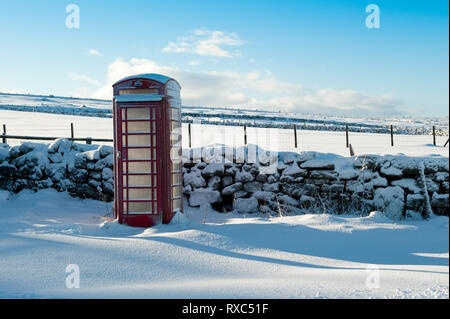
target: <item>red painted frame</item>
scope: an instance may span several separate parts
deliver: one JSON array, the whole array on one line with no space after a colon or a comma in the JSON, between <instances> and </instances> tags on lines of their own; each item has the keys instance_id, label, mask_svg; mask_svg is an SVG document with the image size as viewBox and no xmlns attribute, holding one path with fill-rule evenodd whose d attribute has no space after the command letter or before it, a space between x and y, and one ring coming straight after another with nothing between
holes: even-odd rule
<instances>
[{"instance_id":1,"label":"red painted frame","mask_svg":"<svg viewBox=\"0 0 450 319\"><path fill-rule=\"evenodd\" d=\"M117 160L117 172L119 177L116 182L118 189L117 195L119 223L125 223L131 226L149 227L158 224L162 222L163 210L162 180L163 174L161 164L158 160L161 156L162 151L161 136L162 132L160 127L157 123L160 116L161 102L128 102L124 103L117 103L117 150L120 150L121 156ZM129 193L129 189L143 189L151 189L152 200L130 200ZM150 146L128 146L128 137L131 135L149 135L150 141ZM151 202L151 212L146 213L133 214L129 212L129 203ZM132 133L128 132L128 122L149 122L149 133ZM129 119L127 116L129 109L135 109L138 108L149 108L150 119ZM130 186L128 178L133 175L148 175L151 180L151 185L143 186ZM129 173L129 162L150 162L151 172L139 172ZM128 155L129 149L150 149L151 159L130 159ZM126 177L126 186L123 185L123 177ZM153 152L155 148L156 158L152 158ZM128 204L126 212L124 210L124 203ZM122 117L122 110L125 110L125 118ZM126 192L126 199L124 199L123 193L124 189ZM125 124L125 132L122 131L123 124ZM154 141L153 136L155 136L156 145L153 144ZM124 163L126 167L126 173L123 169ZM123 145L123 139L125 136L125 145ZM156 201L153 199L156 192ZM154 184L156 177L156 188ZM156 166L156 172L153 170Z\"/></svg>"},{"instance_id":2,"label":"red painted frame","mask_svg":"<svg viewBox=\"0 0 450 319\"><path fill-rule=\"evenodd\" d=\"M114 165L115 181L114 185L115 193L114 214L119 223L125 223L131 226L148 227L161 223L169 223L174 215L172 207L172 178L170 154L171 148L171 143L170 139L171 133L171 105L167 95L166 83L161 83L143 78L138 77L118 82L114 86L114 96L118 96L121 88L132 88L135 81L142 80L143 87L159 88L159 95L163 97L157 102L118 102L113 98L114 130L114 142L115 156ZM147 188L153 189L152 200L152 210L153 214L134 214L124 213L124 203L128 203L129 199L128 192L130 188L127 180L126 189L123 184L123 176L129 177L128 163L132 161L128 159L128 145L123 145L123 136L134 135L139 135L142 134L150 134L150 150L151 158L150 163L152 170L151 174L145 173L132 175L150 175L152 179L152 186ZM141 108L148 107L155 110L155 119L149 119L150 133L128 133L128 123L132 121L146 121L144 120L131 120L126 117L122 119L122 109L127 108ZM182 187L183 182L182 173L182 164L180 163L179 171L180 197L180 210L182 211L183 204ZM156 158L153 158L153 131L156 137ZM126 201L123 197L124 189L127 193ZM124 174L123 168L124 162L126 166L126 174ZM122 131L122 123L125 123L125 132ZM154 186L154 176L156 176L156 190ZM120 150L121 154L120 159L116 154ZM154 192L156 192L157 199L154 202ZM152 171L156 164L156 173ZM136 200L132 202L145 202ZM151 110L149 116L153 116ZM135 148L145 148L143 147L132 147ZM126 138L126 143L128 143L128 138Z\"/></svg>"}]
</instances>

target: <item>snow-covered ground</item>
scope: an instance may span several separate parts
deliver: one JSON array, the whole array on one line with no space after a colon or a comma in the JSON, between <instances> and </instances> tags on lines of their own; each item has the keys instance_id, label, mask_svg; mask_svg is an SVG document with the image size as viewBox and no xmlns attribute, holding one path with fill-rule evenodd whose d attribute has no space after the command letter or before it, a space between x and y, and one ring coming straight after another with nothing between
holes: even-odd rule
<instances>
[{"instance_id":1,"label":"snow-covered ground","mask_svg":"<svg viewBox=\"0 0 450 319\"><path fill-rule=\"evenodd\" d=\"M85 137L106 138L113 139L112 119L105 118L26 112L4 110L0 110L0 124L6 124L9 135L70 137L70 123L74 123L75 137ZM345 132L302 130L298 129L298 150L294 146L294 135L293 130L283 129L247 127L248 143L258 145L265 149L275 151L314 151L324 153L332 153L344 156L349 156L349 151L346 147L345 140ZM437 146L432 146L432 136L422 135L405 135L395 134L394 139L394 147L390 147L390 135L386 134L350 132L350 140L356 155L367 154L402 154L410 156L443 156L448 157L448 147L443 146L448 137L444 136L436 136ZM192 147L198 147L215 143L226 144L232 146L242 146L244 142L244 132L243 127L220 126L216 125L192 124ZM183 147L188 148L188 125L183 122ZM21 140L9 140L7 144L14 145L20 144Z\"/></svg>"},{"instance_id":2,"label":"snow-covered ground","mask_svg":"<svg viewBox=\"0 0 450 319\"><path fill-rule=\"evenodd\" d=\"M258 127L269 127L284 128L291 127L295 123L306 130L335 131L344 131L347 124L350 131L372 133L389 133L389 125L393 125L397 134L430 135L435 125L437 135L448 135L449 121L448 117L432 118L391 117L387 118L357 117L349 117L307 113L303 114L287 112L279 110L274 105L271 109L259 110L244 109L239 106L225 107L210 107L182 106L182 118L184 122L191 121L201 121L206 124L223 125L244 125ZM11 110L88 116L101 117L112 117L112 100L105 100L37 95L12 94L0 92L0 110Z\"/></svg>"},{"instance_id":3,"label":"snow-covered ground","mask_svg":"<svg viewBox=\"0 0 450 319\"><path fill-rule=\"evenodd\" d=\"M268 219L262 216L225 214L188 208L184 216L176 217L171 225L162 225L147 229L133 228L102 219L111 212L111 204L90 200L76 199L54 190L43 190L36 193L25 190L15 196L0 190L0 298L116 298L345 298L449 298L449 217L434 217L428 221L409 221L393 222L379 213L366 217L306 214ZM66 289L66 267L70 264L78 265L80 273L80 288Z\"/></svg>"}]
</instances>

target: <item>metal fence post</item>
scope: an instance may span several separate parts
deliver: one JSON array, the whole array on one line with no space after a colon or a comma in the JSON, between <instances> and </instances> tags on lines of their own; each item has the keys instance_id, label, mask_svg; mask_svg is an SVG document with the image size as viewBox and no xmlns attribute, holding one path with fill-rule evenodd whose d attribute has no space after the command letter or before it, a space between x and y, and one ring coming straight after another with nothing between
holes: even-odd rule
<instances>
[{"instance_id":1,"label":"metal fence post","mask_svg":"<svg viewBox=\"0 0 450 319\"><path fill-rule=\"evenodd\" d=\"M73 141L74 137L74 127L72 122L71 124L71 141Z\"/></svg>"}]
</instances>

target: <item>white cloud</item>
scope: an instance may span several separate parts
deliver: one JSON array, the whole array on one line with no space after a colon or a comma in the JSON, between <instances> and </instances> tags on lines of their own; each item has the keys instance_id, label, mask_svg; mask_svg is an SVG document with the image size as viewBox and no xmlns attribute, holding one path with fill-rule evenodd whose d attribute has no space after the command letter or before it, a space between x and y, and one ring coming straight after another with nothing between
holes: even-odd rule
<instances>
[{"instance_id":1,"label":"white cloud","mask_svg":"<svg viewBox=\"0 0 450 319\"><path fill-rule=\"evenodd\" d=\"M98 56L103 56L100 52L94 49L89 49L88 53L89 55Z\"/></svg>"},{"instance_id":2,"label":"white cloud","mask_svg":"<svg viewBox=\"0 0 450 319\"><path fill-rule=\"evenodd\" d=\"M143 73L158 73L173 77L178 80L182 87L182 97L183 105L190 106L236 106L262 109L281 110L302 113L302 112L352 116L371 115L375 116L399 114L403 103L390 94L372 95L351 90L338 90L330 88L308 89L297 83L277 80L269 70L244 73L232 71L212 71L194 72L179 69L173 66L166 66L160 65L151 60L134 58L128 61L118 58L108 67L106 84L92 95L96 98L112 98L112 84L126 76Z\"/></svg>"},{"instance_id":3,"label":"white cloud","mask_svg":"<svg viewBox=\"0 0 450 319\"><path fill-rule=\"evenodd\" d=\"M86 76L71 72L69 72L68 75L70 79L77 81L81 81L87 83L91 85L99 86L100 84L100 82L94 79L92 79L87 76Z\"/></svg>"},{"instance_id":4,"label":"white cloud","mask_svg":"<svg viewBox=\"0 0 450 319\"><path fill-rule=\"evenodd\" d=\"M218 30L212 31L204 29L199 29L191 32L191 34L187 37L179 37L176 42L170 42L163 50L163 52L180 53L188 53L203 56L209 56L219 58L231 58L240 56L240 51L231 51L225 47L233 47L240 46L244 43L237 34L230 32L216 31Z\"/></svg>"},{"instance_id":5,"label":"white cloud","mask_svg":"<svg viewBox=\"0 0 450 319\"><path fill-rule=\"evenodd\" d=\"M192 60L194 61L189 61L188 64L190 66L195 67L193 66L197 66L201 63L197 60Z\"/></svg>"}]
</instances>

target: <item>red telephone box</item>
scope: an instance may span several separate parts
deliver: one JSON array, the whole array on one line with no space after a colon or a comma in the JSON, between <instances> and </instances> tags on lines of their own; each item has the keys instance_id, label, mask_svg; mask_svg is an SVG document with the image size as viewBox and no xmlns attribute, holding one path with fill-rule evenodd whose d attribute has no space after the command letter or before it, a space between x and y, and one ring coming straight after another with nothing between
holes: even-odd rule
<instances>
[{"instance_id":1,"label":"red telephone box","mask_svg":"<svg viewBox=\"0 0 450 319\"><path fill-rule=\"evenodd\" d=\"M183 210L182 199L181 129L181 109L180 86L177 81L164 75L154 74L143 74L124 78L113 85L114 147L115 152L114 169L114 185L115 189L114 204L115 218L121 223L125 223L131 226L147 227L162 223L169 223L176 212Z\"/></svg>"}]
</instances>

